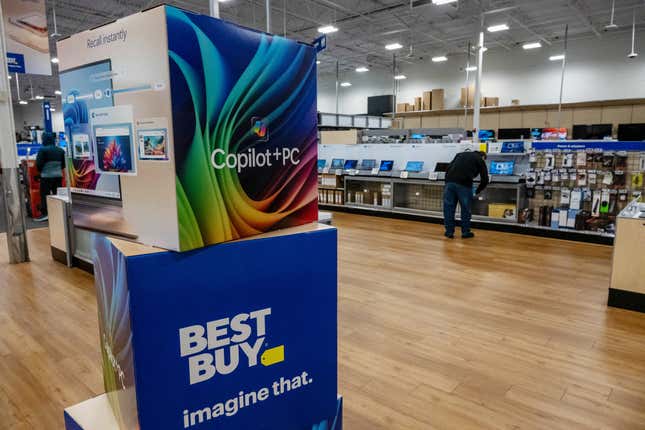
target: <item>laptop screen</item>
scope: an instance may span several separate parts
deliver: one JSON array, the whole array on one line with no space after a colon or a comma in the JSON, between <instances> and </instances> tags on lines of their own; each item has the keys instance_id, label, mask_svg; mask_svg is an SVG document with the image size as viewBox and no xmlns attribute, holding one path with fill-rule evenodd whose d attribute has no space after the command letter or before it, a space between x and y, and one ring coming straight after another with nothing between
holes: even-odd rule
<instances>
[{"instance_id":1,"label":"laptop screen","mask_svg":"<svg viewBox=\"0 0 645 430\"><path fill-rule=\"evenodd\" d=\"M393 160L382 160L380 165L380 169L379 170L384 172L391 171L393 167Z\"/></svg>"},{"instance_id":2,"label":"laptop screen","mask_svg":"<svg viewBox=\"0 0 645 430\"><path fill-rule=\"evenodd\" d=\"M450 163L446 162L437 162L435 168L435 172L447 172Z\"/></svg>"},{"instance_id":3,"label":"laptop screen","mask_svg":"<svg viewBox=\"0 0 645 430\"><path fill-rule=\"evenodd\" d=\"M491 161L490 170L490 175L513 175L514 171L514 167L515 161Z\"/></svg>"},{"instance_id":4,"label":"laptop screen","mask_svg":"<svg viewBox=\"0 0 645 430\"><path fill-rule=\"evenodd\" d=\"M376 167L376 160L374 159L366 159L361 161L361 169L366 170L370 170Z\"/></svg>"},{"instance_id":5,"label":"laptop screen","mask_svg":"<svg viewBox=\"0 0 645 430\"><path fill-rule=\"evenodd\" d=\"M416 173L421 172L423 169L424 162L422 161L408 161L406 165L406 166L405 170L409 172Z\"/></svg>"},{"instance_id":6,"label":"laptop screen","mask_svg":"<svg viewBox=\"0 0 645 430\"><path fill-rule=\"evenodd\" d=\"M352 170L356 168L357 166L358 160L346 160L344 165L344 169L347 170Z\"/></svg>"},{"instance_id":7,"label":"laptop screen","mask_svg":"<svg viewBox=\"0 0 645 430\"><path fill-rule=\"evenodd\" d=\"M331 168L334 169L342 169L344 165L344 160L342 159L333 159L332 161Z\"/></svg>"},{"instance_id":8,"label":"laptop screen","mask_svg":"<svg viewBox=\"0 0 645 430\"><path fill-rule=\"evenodd\" d=\"M323 169L326 165L326 160L324 159L320 159L317 161L317 165L318 169Z\"/></svg>"}]
</instances>

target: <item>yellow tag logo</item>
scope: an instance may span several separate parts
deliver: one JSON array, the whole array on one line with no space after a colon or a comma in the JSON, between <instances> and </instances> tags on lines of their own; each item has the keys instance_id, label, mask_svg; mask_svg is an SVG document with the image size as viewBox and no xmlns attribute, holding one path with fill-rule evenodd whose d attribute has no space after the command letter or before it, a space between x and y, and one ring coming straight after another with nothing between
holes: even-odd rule
<instances>
[{"instance_id":1,"label":"yellow tag logo","mask_svg":"<svg viewBox=\"0 0 645 430\"><path fill-rule=\"evenodd\" d=\"M267 367L284 361L285 357L285 351L284 345L280 345L282 346L275 347L264 351L261 356L261 362L263 366Z\"/></svg>"}]
</instances>

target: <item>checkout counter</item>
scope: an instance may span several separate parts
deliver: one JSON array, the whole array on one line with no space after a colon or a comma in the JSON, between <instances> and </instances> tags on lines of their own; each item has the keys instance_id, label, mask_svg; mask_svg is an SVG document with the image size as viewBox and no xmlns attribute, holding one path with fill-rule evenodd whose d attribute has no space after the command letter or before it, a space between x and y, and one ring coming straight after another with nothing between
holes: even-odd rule
<instances>
[{"instance_id":1,"label":"checkout counter","mask_svg":"<svg viewBox=\"0 0 645 430\"><path fill-rule=\"evenodd\" d=\"M645 313L645 203L634 200L617 217L612 271L608 302L609 306L632 310Z\"/></svg>"}]
</instances>

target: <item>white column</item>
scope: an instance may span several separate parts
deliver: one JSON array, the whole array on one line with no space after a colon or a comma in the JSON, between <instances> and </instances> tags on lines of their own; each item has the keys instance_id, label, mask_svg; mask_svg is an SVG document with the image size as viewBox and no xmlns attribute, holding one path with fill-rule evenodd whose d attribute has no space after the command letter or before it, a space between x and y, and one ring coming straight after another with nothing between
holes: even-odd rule
<instances>
[{"instance_id":1,"label":"white column","mask_svg":"<svg viewBox=\"0 0 645 430\"><path fill-rule=\"evenodd\" d=\"M266 31L267 33L271 33L271 7L270 0L265 0L266 18Z\"/></svg>"},{"instance_id":2,"label":"white column","mask_svg":"<svg viewBox=\"0 0 645 430\"><path fill-rule=\"evenodd\" d=\"M16 141L11 95L8 76L8 68L6 58L6 49L3 11L0 3L0 164L2 176L0 180L2 184L2 195L4 202L7 225L7 240L10 263L19 263L29 261L29 257L26 234L25 207L18 177L18 169Z\"/></svg>"},{"instance_id":3,"label":"white column","mask_svg":"<svg viewBox=\"0 0 645 430\"><path fill-rule=\"evenodd\" d=\"M482 81L483 64L484 42L484 33L482 28L479 35L479 40L477 52L478 52L478 66L476 77L476 83L475 98L473 106L474 106L473 119L474 134L473 139L474 142L479 142L479 138L478 136L480 128L480 123L481 95L482 91L481 87Z\"/></svg>"},{"instance_id":4,"label":"white column","mask_svg":"<svg viewBox=\"0 0 645 430\"><path fill-rule=\"evenodd\" d=\"M219 8L219 1L217 0L209 0L209 6L210 16L213 17L218 18L220 17Z\"/></svg>"}]
</instances>

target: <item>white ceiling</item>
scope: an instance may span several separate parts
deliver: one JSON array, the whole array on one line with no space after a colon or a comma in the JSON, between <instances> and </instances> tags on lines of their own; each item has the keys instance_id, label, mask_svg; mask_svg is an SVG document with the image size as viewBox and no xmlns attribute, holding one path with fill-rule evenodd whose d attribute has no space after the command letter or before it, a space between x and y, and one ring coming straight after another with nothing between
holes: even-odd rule
<instances>
[{"instance_id":1,"label":"white ceiling","mask_svg":"<svg viewBox=\"0 0 645 430\"><path fill-rule=\"evenodd\" d=\"M569 37L574 38L604 38L631 31L632 14L636 7L638 27L645 27L645 0L616 0L615 22L620 26L608 33L604 28L609 21L611 0L462 0L446 5L434 5L431 0L271 0L272 32L311 43L319 34L317 28L322 25L333 24L340 30L328 36L328 48L320 57L320 74L334 74L338 58L342 72L364 64L374 68L391 68L393 53L384 49L386 43L399 42L405 47L397 52L397 57L404 62L419 62L436 55L465 54L469 40L474 43L483 12L486 26L506 22L511 30L487 35L486 44L490 49L510 50L519 49L524 42L541 40L544 45L562 43L565 25L569 24ZM136 0L53 0L47 2L49 26L53 33L53 9L55 8L59 33L64 37L164 2ZM221 18L253 28L265 30L265 0L229 0L220 4ZM59 87L55 69L53 77L29 75L21 77L23 98L31 98L31 85L36 93L54 98L54 90ZM179 0L166 3L201 13L208 13L208 0ZM55 53L55 39L51 38L51 50ZM15 85L11 85L15 101Z\"/></svg>"}]
</instances>

